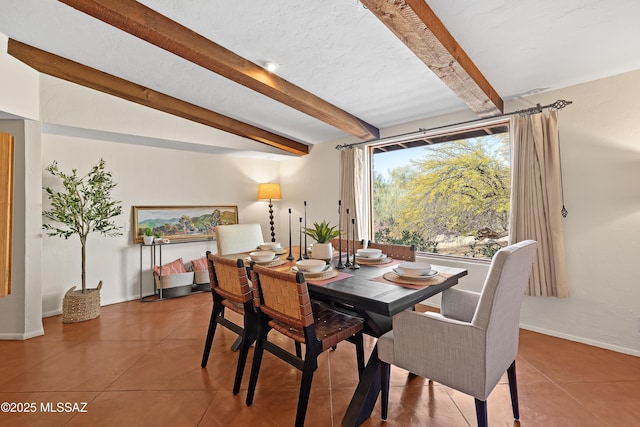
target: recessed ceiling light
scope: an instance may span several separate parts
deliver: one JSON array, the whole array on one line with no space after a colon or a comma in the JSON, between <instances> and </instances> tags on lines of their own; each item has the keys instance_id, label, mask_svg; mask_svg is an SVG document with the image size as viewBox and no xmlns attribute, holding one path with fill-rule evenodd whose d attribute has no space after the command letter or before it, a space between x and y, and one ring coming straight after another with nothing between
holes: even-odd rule
<instances>
[{"instance_id":1,"label":"recessed ceiling light","mask_svg":"<svg viewBox=\"0 0 640 427\"><path fill-rule=\"evenodd\" d=\"M276 62L266 61L264 67L265 69L271 72L275 72L278 67L278 64L274 63Z\"/></svg>"}]
</instances>

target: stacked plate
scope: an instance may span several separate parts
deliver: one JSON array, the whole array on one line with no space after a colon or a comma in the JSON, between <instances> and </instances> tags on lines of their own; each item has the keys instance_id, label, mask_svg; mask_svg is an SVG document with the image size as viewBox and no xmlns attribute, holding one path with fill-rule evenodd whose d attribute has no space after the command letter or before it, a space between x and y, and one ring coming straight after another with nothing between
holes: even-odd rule
<instances>
[{"instance_id":1,"label":"stacked plate","mask_svg":"<svg viewBox=\"0 0 640 427\"><path fill-rule=\"evenodd\" d=\"M297 263L294 268L298 271L305 273L320 273L326 270L330 265L326 263L326 262L322 260L312 259L306 259L295 262Z\"/></svg>"},{"instance_id":2,"label":"stacked plate","mask_svg":"<svg viewBox=\"0 0 640 427\"><path fill-rule=\"evenodd\" d=\"M292 267L292 271L297 272L302 272L307 279L321 279L328 278L336 275L331 273L335 273L331 264L327 264L324 260L309 259L304 260L296 261L296 265Z\"/></svg>"},{"instance_id":3,"label":"stacked plate","mask_svg":"<svg viewBox=\"0 0 640 427\"><path fill-rule=\"evenodd\" d=\"M275 253L277 255L281 255L285 253L287 253L286 252L282 246L282 244L278 242L264 242L264 243L259 244L258 249L262 251L271 251Z\"/></svg>"},{"instance_id":4,"label":"stacked plate","mask_svg":"<svg viewBox=\"0 0 640 427\"><path fill-rule=\"evenodd\" d=\"M387 260L387 256L380 249L366 248L356 250L356 257L358 263L367 264L376 264L383 263Z\"/></svg>"},{"instance_id":5,"label":"stacked plate","mask_svg":"<svg viewBox=\"0 0 640 427\"><path fill-rule=\"evenodd\" d=\"M434 270L430 264L421 262L405 262L398 264L398 266L392 269L396 274L402 278L411 279L427 279L436 276L438 273L438 271Z\"/></svg>"},{"instance_id":6,"label":"stacked plate","mask_svg":"<svg viewBox=\"0 0 640 427\"><path fill-rule=\"evenodd\" d=\"M257 265L268 266L281 265L285 263L284 260L277 258L276 253L272 251L255 251L249 253L249 256L245 259L249 262L254 261Z\"/></svg>"},{"instance_id":7,"label":"stacked plate","mask_svg":"<svg viewBox=\"0 0 640 427\"><path fill-rule=\"evenodd\" d=\"M382 250L373 248L361 248L363 249L358 249L356 252L356 256L362 258L373 259L377 259L383 257Z\"/></svg>"}]
</instances>

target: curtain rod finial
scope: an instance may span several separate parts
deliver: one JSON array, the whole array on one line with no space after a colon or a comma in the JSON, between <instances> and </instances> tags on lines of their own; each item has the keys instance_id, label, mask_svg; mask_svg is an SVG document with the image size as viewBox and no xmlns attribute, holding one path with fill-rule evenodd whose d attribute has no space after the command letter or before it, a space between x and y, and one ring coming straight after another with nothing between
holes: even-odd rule
<instances>
[{"instance_id":1,"label":"curtain rod finial","mask_svg":"<svg viewBox=\"0 0 640 427\"><path fill-rule=\"evenodd\" d=\"M557 100L555 103L551 104L551 107L554 108L558 109L562 109L569 105L573 103L572 101L561 100Z\"/></svg>"}]
</instances>

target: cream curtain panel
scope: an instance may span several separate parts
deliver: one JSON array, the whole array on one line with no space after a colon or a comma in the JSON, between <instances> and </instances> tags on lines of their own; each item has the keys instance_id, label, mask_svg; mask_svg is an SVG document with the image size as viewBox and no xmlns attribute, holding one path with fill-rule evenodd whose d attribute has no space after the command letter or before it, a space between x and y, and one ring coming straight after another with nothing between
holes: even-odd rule
<instances>
[{"instance_id":1,"label":"cream curtain panel","mask_svg":"<svg viewBox=\"0 0 640 427\"><path fill-rule=\"evenodd\" d=\"M512 149L512 188L511 203L510 244L529 239L538 241L538 248L526 294L533 296L546 296L567 297L569 293L565 254L562 215L563 206L558 125L558 111L553 109L547 118L544 113L533 114L526 117L514 116L514 135Z\"/></svg>"},{"instance_id":2,"label":"cream curtain panel","mask_svg":"<svg viewBox=\"0 0 640 427\"><path fill-rule=\"evenodd\" d=\"M363 210L364 194L363 190L364 170L364 154L362 149L358 148L340 150L340 200L342 200L342 224L346 224L349 226L349 235L351 239L353 227L351 223L347 224L346 208L349 208L349 217L356 220L356 239L360 241L362 234L361 229L363 222Z\"/></svg>"}]
</instances>

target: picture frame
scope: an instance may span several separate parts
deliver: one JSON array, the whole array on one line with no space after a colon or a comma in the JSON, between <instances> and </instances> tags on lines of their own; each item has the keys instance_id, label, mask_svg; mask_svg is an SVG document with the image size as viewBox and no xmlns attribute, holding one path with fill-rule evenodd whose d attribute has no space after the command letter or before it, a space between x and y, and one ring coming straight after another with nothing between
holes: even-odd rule
<instances>
[{"instance_id":1,"label":"picture frame","mask_svg":"<svg viewBox=\"0 0 640 427\"><path fill-rule=\"evenodd\" d=\"M133 237L134 243L142 243L145 232L150 227L154 235L159 234L162 238L174 241L192 241L215 240L216 236L216 225L238 224L238 207L233 205L200 205L196 206L133 206Z\"/></svg>"}]
</instances>

